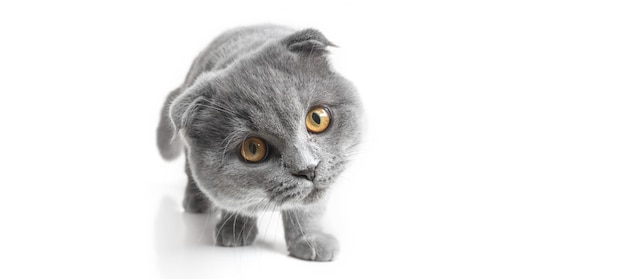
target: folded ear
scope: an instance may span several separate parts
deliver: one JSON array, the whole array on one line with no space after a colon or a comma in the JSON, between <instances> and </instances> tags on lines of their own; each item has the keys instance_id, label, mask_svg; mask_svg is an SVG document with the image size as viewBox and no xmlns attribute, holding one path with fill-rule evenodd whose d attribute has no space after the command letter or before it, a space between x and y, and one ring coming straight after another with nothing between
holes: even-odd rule
<instances>
[{"instance_id":1,"label":"folded ear","mask_svg":"<svg viewBox=\"0 0 626 279\"><path fill-rule=\"evenodd\" d=\"M184 91L172 101L169 107L169 117L171 121L175 137L181 131L189 128L192 123L194 113L200 108L202 103L207 101L211 98L213 90L211 83L214 76L210 71L199 75L195 80L191 86L183 90Z\"/></svg>"},{"instance_id":2,"label":"folded ear","mask_svg":"<svg viewBox=\"0 0 626 279\"><path fill-rule=\"evenodd\" d=\"M200 102L206 101L208 98L203 92L209 89L205 87L201 89L196 86L192 86L186 90L176 98L172 102L169 109L169 115L175 130L175 135L178 135L178 132L189 128L193 119L194 112L199 108Z\"/></svg>"},{"instance_id":3,"label":"folded ear","mask_svg":"<svg viewBox=\"0 0 626 279\"><path fill-rule=\"evenodd\" d=\"M193 104L199 96L199 95L192 91L188 89L176 98L171 104L169 110L169 115L176 133L174 134L178 134L178 132L187 128L189 124L189 118L193 111Z\"/></svg>"},{"instance_id":4,"label":"folded ear","mask_svg":"<svg viewBox=\"0 0 626 279\"><path fill-rule=\"evenodd\" d=\"M309 28L310 29L304 29L286 37L282 41L287 47L290 51L295 52L318 53L325 53L327 46L337 46L332 43L318 30Z\"/></svg>"}]
</instances>

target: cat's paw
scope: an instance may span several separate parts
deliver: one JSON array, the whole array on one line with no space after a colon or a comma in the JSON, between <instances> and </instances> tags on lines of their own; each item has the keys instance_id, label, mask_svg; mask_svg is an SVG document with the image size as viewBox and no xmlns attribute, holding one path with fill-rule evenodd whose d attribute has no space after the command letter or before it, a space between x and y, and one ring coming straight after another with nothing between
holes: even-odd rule
<instances>
[{"instance_id":1,"label":"cat's paw","mask_svg":"<svg viewBox=\"0 0 626 279\"><path fill-rule=\"evenodd\" d=\"M185 212L192 213L205 213L209 211L209 202L206 198L197 196L198 195L192 195L186 194L183 200L183 207L185 211Z\"/></svg>"},{"instance_id":2,"label":"cat's paw","mask_svg":"<svg viewBox=\"0 0 626 279\"><path fill-rule=\"evenodd\" d=\"M306 260L317 261L332 261L338 252L339 250L339 244L335 237L331 235L322 233L310 233L297 238L296 240L289 244L288 250L290 256Z\"/></svg>"},{"instance_id":3,"label":"cat's paw","mask_svg":"<svg viewBox=\"0 0 626 279\"><path fill-rule=\"evenodd\" d=\"M258 229L255 221L251 221L247 222L235 222L233 226L233 222L221 222L217 225L216 230L216 245L220 246L231 247L246 246L251 245L254 241L258 233Z\"/></svg>"}]
</instances>

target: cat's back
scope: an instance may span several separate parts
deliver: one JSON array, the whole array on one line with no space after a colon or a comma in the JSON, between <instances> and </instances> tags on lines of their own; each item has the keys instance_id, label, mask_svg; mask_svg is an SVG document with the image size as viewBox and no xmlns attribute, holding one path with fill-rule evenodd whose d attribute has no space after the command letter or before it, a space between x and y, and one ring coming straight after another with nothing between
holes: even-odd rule
<instances>
[{"instance_id":1,"label":"cat's back","mask_svg":"<svg viewBox=\"0 0 626 279\"><path fill-rule=\"evenodd\" d=\"M209 71L222 69L228 66L239 57L255 50L269 40L282 38L296 31L287 27L276 25L256 25L236 28L226 31L214 39L198 56L194 61L185 81L184 87L190 86L198 75L204 72Z\"/></svg>"}]
</instances>

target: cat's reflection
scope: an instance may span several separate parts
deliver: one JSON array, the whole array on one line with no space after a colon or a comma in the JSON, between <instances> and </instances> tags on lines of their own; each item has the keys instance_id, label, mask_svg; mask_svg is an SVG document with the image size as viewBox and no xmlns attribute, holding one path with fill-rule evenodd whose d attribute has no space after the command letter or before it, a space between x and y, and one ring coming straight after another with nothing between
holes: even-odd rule
<instances>
[{"instance_id":1,"label":"cat's reflection","mask_svg":"<svg viewBox=\"0 0 626 279\"><path fill-rule=\"evenodd\" d=\"M189 277L194 274L203 274L212 273L211 270L203 270L203 266L206 266L207 259L202 260L200 255L210 252L210 248L215 248L212 232L215 223L209 214L189 214L184 212L179 204L175 202L173 197L166 196L161 200L155 222L154 236L156 255L156 261L160 272L163 278L181 278L181 276Z\"/></svg>"},{"instance_id":2,"label":"cat's reflection","mask_svg":"<svg viewBox=\"0 0 626 279\"><path fill-rule=\"evenodd\" d=\"M274 244L283 242L275 240L283 236L272 230L279 227L277 223L266 222L265 226L261 227L262 231L254 244L250 246L233 248L216 246L213 234L218 218L213 214L195 214L185 213L180 204L176 202L175 198L170 196L164 196L160 202L155 222L154 233L156 259L158 267L164 278L180 278L184 275L189 275L193 270L193 274L202 273L200 274L214 273L216 266L206 264L212 261L223 262L224 258L234 257L240 260L247 257L262 258L270 254L279 255L282 259L286 254L286 246ZM276 220L280 219L276 212L271 219Z\"/></svg>"},{"instance_id":3,"label":"cat's reflection","mask_svg":"<svg viewBox=\"0 0 626 279\"><path fill-rule=\"evenodd\" d=\"M186 247L201 246L214 246L214 241L212 235L212 229L215 225L215 218L209 214L189 214L184 212L178 203L176 203L172 197L163 197L160 204L155 224L155 231L156 235L155 239L157 243L156 248L167 254Z\"/></svg>"}]
</instances>

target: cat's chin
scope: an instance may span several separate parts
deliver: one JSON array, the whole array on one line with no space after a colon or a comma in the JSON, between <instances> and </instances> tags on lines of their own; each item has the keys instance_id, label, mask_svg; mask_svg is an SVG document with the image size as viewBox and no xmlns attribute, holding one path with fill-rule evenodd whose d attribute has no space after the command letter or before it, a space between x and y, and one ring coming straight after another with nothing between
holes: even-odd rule
<instances>
[{"instance_id":1,"label":"cat's chin","mask_svg":"<svg viewBox=\"0 0 626 279\"><path fill-rule=\"evenodd\" d=\"M301 201L306 205L312 204L317 202L323 200L326 195L328 187L314 187L312 191Z\"/></svg>"},{"instance_id":2,"label":"cat's chin","mask_svg":"<svg viewBox=\"0 0 626 279\"><path fill-rule=\"evenodd\" d=\"M307 207L315 204L325 198L329 187L325 185L308 181L297 180L290 183L284 183L277 187L271 188L271 190L262 190L255 193L249 192L250 196L245 197L229 197L221 196L223 199L217 199L209 193L209 199L213 201L216 206L230 212L236 212L244 215L253 216L260 212L269 211L291 209Z\"/></svg>"},{"instance_id":3,"label":"cat's chin","mask_svg":"<svg viewBox=\"0 0 626 279\"><path fill-rule=\"evenodd\" d=\"M311 187L307 193L303 195L296 198L286 200L276 205L281 209L290 209L306 207L316 203L324 199L327 192L327 188Z\"/></svg>"},{"instance_id":4,"label":"cat's chin","mask_svg":"<svg viewBox=\"0 0 626 279\"><path fill-rule=\"evenodd\" d=\"M225 210L232 212L236 212L243 215L250 216L256 216L258 213L270 211L275 211L305 208L314 205L318 202L324 199L326 191L325 189L315 189L307 195L302 198L298 199L290 199L279 202L264 202L260 203L234 207L224 207Z\"/></svg>"},{"instance_id":5,"label":"cat's chin","mask_svg":"<svg viewBox=\"0 0 626 279\"><path fill-rule=\"evenodd\" d=\"M304 187L294 191L287 191L282 195L263 200L262 202L245 205L238 208L237 212L248 215L254 215L260 212L266 211L285 210L303 208L313 205L323 200L326 196L328 187L317 187L310 183L309 187Z\"/></svg>"}]
</instances>

